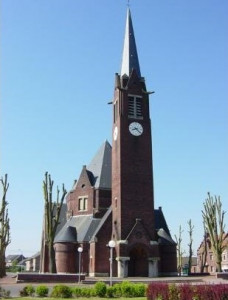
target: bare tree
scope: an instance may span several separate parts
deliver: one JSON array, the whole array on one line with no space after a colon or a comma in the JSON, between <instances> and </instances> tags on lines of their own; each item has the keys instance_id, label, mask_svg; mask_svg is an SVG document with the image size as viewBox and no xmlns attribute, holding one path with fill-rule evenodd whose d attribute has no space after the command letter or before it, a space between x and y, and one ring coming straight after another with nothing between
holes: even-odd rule
<instances>
[{"instance_id":1,"label":"bare tree","mask_svg":"<svg viewBox=\"0 0 228 300\"><path fill-rule=\"evenodd\" d=\"M204 238L202 244L201 244L199 249L200 261L200 273L202 273L206 271L205 270L207 263L207 259L208 247L208 243L207 241L208 235L206 231L205 224L205 222L203 222L204 230ZM208 270L206 270L207 273Z\"/></svg>"},{"instance_id":2,"label":"bare tree","mask_svg":"<svg viewBox=\"0 0 228 300\"><path fill-rule=\"evenodd\" d=\"M60 192L58 186L57 187L57 191L56 200L57 201L53 202L53 188L54 182L51 178L51 175L46 172L45 174L45 178L43 182L43 188L45 204L44 221L44 231L45 231L44 235L45 243L47 247L48 251L48 268L50 273L56 273L55 254L53 245L56 232L59 222L60 214L63 202L67 193L66 189L65 188L63 183L62 188L62 194L60 198Z\"/></svg>"},{"instance_id":3,"label":"bare tree","mask_svg":"<svg viewBox=\"0 0 228 300\"><path fill-rule=\"evenodd\" d=\"M208 192L208 198L205 200L204 205L204 209L202 212L203 220L205 224L206 232L208 233L213 252L214 255L216 259L216 270L217 272L221 272L222 253L225 248L224 242L225 238L225 228L224 219L225 211L222 210L222 203L220 199L220 196L216 196L213 198Z\"/></svg>"},{"instance_id":4,"label":"bare tree","mask_svg":"<svg viewBox=\"0 0 228 300\"><path fill-rule=\"evenodd\" d=\"M192 273L191 272L192 262L193 251L192 247L193 241L193 232L194 226L192 225L191 218L188 222L189 228L189 232L188 230L189 236L189 242L188 247L189 245L189 251L188 266L188 274Z\"/></svg>"},{"instance_id":5,"label":"bare tree","mask_svg":"<svg viewBox=\"0 0 228 300\"><path fill-rule=\"evenodd\" d=\"M0 278L4 277L6 275L5 260L5 254L7 246L11 243L10 236L10 227L9 222L8 211L7 206L8 204L6 200L6 195L9 187L8 178L7 174L5 174L5 178L1 178L1 183L3 192L2 195L2 199L0 209Z\"/></svg>"},{"instance_id":6,"label":"bare tree","mask_svg":"<svg viewBox=\"0 0 228 300\"><path fill-rule=\"evenodd\" d=\"M178 275L181 275L182 264L182 260L184 252L182 249L182 236L183 230L181 228L181 224L179 227L179 231L178 238L175 234L175 237L177 245L177 263Z\"/></svg>"}]
</instances>

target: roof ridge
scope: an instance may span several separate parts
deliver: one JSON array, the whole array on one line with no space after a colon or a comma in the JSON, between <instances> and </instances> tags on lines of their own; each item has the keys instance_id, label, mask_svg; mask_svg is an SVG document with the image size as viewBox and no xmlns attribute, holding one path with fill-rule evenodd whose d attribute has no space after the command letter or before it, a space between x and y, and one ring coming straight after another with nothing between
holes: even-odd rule
<instances>
[{"instance_id":1,"label":"roof ridge","mask_svg":"<svg viewBox=\"0 0 228 300\"><path fill-rule=\"evenodd\" d=\"M111 146L107 140L101 145L101 146L98 150L88 166L87 165L87 170L93 173L94 178L95 180L94 184L95 188L111 188Z\"/></svg>"}]
</instances>

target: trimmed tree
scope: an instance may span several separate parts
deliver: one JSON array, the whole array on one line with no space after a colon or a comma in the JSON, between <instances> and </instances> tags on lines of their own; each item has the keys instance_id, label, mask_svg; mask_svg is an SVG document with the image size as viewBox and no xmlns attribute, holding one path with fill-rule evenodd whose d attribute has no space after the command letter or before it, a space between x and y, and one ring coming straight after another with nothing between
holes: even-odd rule
<instances>
[{"instance_id":1,"label":"trimmed tree","mask_svg":"<svg viewBox=\"0 0 228 300\"><path fill-rule=\"evenodd\" d=\"M50 273L56 273L55 254L53 244L54 246L54 240L56 233L57 227L59 224L59 220L63 202L67 193L63 183L62 188L62 194L60 198L60 191L57 185L56 201L53 203L53 188L54 182L51 178L51 175L46 172L45 174L45 178L43 182L43 188L45 204L44 220L45 224L44 223L45 229L44 235L45 243L47 247L48 251L48 268Z\"/></svg>"},{"instance_id":2,"label":"trimmed tree","mask_svg":"<svg viewBox=\"0 0 228 300\"><path fill-rule=\"evenodd\" d=\"M188 234L189 232L189 242L188 247L189 245L189 251L188 266L188 274L192 273L191 272L192 262L193 251L192 247L193 241L193 232L194 226L192 225L191 218L188 222L189 229Z\"/></svg>"},{"instance_id":3,"label":"trimmed tree","mask_svg":"<svg viewBox=\"0 0 228 300\"><path fill-rule=\"evenodd\" d=\"M208 198L205 200L204 205L204 209L202 212L203 219L205 226L206 231L209 236L210 241L213 253L216 259L216 269L217 273L222 271L221 265L222 259L222 252L224 251L225 247L224 241L225 239L225 229L224 218L225 212L222 208L222 203L220 199L220 196L216 196L212 197L209 192L208 194Z\"/></svg>"},{"instance_id":4,"label":"trimmed tree","mask_svg":"<svg viewBox=\"0 0 228 300\"><path fill-rule=\"evenodd\" d=\"M207 269L205 270L207 262L208 245L207 240L208 235L206 231L205 224L203 221L204 231L204 238L202 244L200 246L200 251L199 253L201 258L200 261L200 273L202 273L206 271L207 273L208 271Z\"/></svg>"},{"instance_id":5,"label":"trimmed tree","mask_svg":"<svg viewBox=\"0 0 228 300\"><path fill-rule=\"evenodd\" d=\"M9 185L8 181L8 177L5 173L5 177L0 180L1 181L2 191L2 198L0 210L0 278L4 277L6 275L5 256L6 249L7 247L10 243L11 242L10 237L10 229L8 213L6 197Z\"/></svg>"},{"instance_id":6,"label":"trimmed tree","mask_svg":"<svg viewBox=\"0 0 228 300\"><path fill-rule=\"evenodd\" d=\"M177 237L175 234L175 237L177 245L177 265L178 273L179 277L181 275L182 265L182 260L184 252L182 249L182 235L183 231L181 227L181 224L179 227L179 233Z\"/></svg>"}]
</instances>

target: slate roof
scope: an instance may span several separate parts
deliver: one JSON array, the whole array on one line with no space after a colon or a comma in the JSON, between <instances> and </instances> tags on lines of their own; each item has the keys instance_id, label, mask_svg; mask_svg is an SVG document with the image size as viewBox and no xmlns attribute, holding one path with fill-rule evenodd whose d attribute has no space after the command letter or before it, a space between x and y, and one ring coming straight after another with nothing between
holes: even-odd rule
<instances>
[{"instance_id":1,"label":"slate roof","mask_svg":"<svg viewBox=\"0 0 228 300\"><path fill-rule=\"evenodd\" d=\"M25 259L25 258L22 254L18 254L16 255L8 255L5 260L7 262L12 262L18 260L16 261L21 261Z\"/></svg>"},{"instance_id":2,"label":"slate roof","mask_svg":"<svg viewBox=\"0 0 228 300\"><path fill-rule=\"evenodd\" d=\"M100 221L97 225L97 227L94 232L91 240L94 240L96 236L96 235L102 227L108 218L109 216L112 212L112 207L111 205Z\"/></svg>"},{"instance_id":3,"label":"slate roof","mask_svg":"<svg viewBox=\"0 0 228 300\"><path fill-rule=\"evenodd\" d=\"M35 258L39 259L40 255L40 251L38 251L38 252L31 256L26 258L25 261L28 261Z\"/></svg>"},{"instance_id":4,"label":"slate roof","mask_svg":"<svg viewBox=\"0 0 228 300\"><path fill-rule=\"evenodd\" d=\"M159 242L163 244L175 244L175 242L172 238L168 227L164 216L162 210L160 206L159 209L155 209L154 211L155 217L155 228L157 231L158 236L159 238Z\"/></svg>"},{"instance_id":5,"label":"slate roof","mask_svg":"<svg viewBox=\"0 0 228 300\"><path fill-rule=\"evenodd\" d=\"M67 205L66 203L65 203L63 203L62 206L62 208L60 212L59 223L57 227L56 234L58 234L58 233L62 228L66 222Z\"/></svg>"},{"instance_id":6,"label":"slate roof","mask_svg":"<svg viewBox=\"0 0 228 300\"><path fill-rule=\"evenodd\" d=\"M91 215L81 215L77 216L72 216L66 223L60 231L56 236L54 240L54 243L61 242L89 242L91 239L101 220L102 219L95 218Z\"/></svg>"},{"instance_id":7,"label":"slate roof","mask_svg":"<svg viewBox=\"0 0 228 300\"><path fill-rule=\"evenodd\" d=\"M140 79L141 75L138 57L135 39L134 33L131 16L130 10L128 7L126 25L125 30L124 45L122 59L121 72L121 76L125 75L130 76L131 73L134 68L135 71Z\"/></svg>"},{"instance_id":8,"label":"slate roof","mask_svg":"<svg viewBox=\"0 0 228 300\"><path fill-rule=\"evenodd\" d=\"M54 242L54 243L61 242L79 243L84 242L88 242L94 239L97 233L103 225L112 211L111 206L110 207L102 218L94 218L93 215L86 215L72 216L65 224L56 236ZM154 210L155 216L155 226L159 240L158 239L159 243L164 244L175 244L175 241L173 241L162 211L161 208Z\"/></svg>"},{"instance_id":9,"label":"slate roof","mask_svg":"<svg viewBox=\"0 0 228 300\"><path fill-rule=\"evenodd\" d=\"M91 173L90 175L90 179L94 182L92 182L95 188L100 188L111 189L111 146L108 141L105 141L99 149L94 157L90 163L87 167L88 173L91 172L93 176L93 180L91 178Z\"/></svg>"}]
</instances>

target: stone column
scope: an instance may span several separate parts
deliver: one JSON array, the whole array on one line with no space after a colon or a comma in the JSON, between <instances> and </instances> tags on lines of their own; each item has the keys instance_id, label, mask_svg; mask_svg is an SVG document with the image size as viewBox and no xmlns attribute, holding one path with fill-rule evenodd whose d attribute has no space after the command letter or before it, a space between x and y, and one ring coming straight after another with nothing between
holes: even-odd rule
<instances>
[{"instance_id":1,"label":"stone column","mask_svg":"<svg viewBox=\"0 0 228 300\"><path fill-rule=\"evenodd\" d=\"M116 258L117 262L117 266L118 270L117 272L117 276L121 278L124 278L128 277L128 262L130 259L130 257L118 257Z\"/></svg>"},{"instance_id":2,"label":"stone column","mask_svg":"<svg viewBox=\"0 0 228 300\"><path fill-rule=\"evenodd\" d=\"M158 263L159 257L152 257L148 258L148 277L158 277Z\"/></svg>"}]
</instances>

